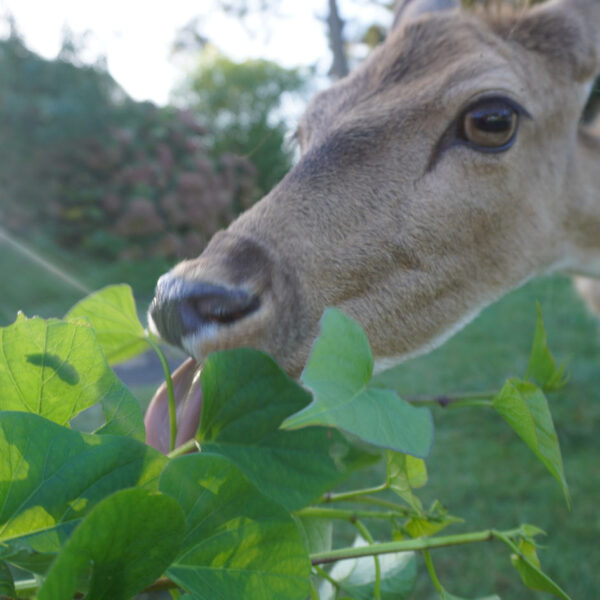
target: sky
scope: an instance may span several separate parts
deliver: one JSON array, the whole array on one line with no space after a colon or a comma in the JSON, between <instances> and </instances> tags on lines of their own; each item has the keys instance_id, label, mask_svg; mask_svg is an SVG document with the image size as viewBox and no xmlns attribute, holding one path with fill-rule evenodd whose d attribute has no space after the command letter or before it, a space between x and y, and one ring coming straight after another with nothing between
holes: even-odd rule
<instances>
[{"instance_id":1,"label":"sky","mask_svg":"<svg viewBox=\"0 0 600 600\"><path fill-rule=\"evenodd\" d=\"M78 35L86 33L86 59L92 61L101 56L105 56L109 72L131 97L137 100L150 100L158 104L167 104L172 89L182 77L184 64L171 56L172 43L178 30L198 16L202 32L224 52L236 61L251 58L267 58L287 67L292 67L317 64L323 73L328 69L330 58L324 25L317 17L325 17L327 8L327 0L282 0L279 17L267 16L265 22L252 20L246 26L214 9L214 0L172 0L168 2L152 0L106 0L102 2L82 0L0 0L0 15L12 14L29 48L47 58L54 58L59 51L65 26ZM355 0L340 0L340 9L351 30L357 16L369 18L371 10ZM248 29L255 31L264 30L264 34L250 35ZM6 33L0 24L0 36Z\"/></svg>"}]
</instances>

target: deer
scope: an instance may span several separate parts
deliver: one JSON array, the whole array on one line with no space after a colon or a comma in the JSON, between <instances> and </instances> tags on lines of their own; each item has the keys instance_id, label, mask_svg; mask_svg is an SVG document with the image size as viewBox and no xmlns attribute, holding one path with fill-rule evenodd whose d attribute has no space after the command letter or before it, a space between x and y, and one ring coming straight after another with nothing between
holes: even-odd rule
<instances>
[{"instance_id":1,"label":"deer","mask_svg":"<svg viewBox=\"0 0 600 600\"><path fill-rule=\"evenodd\" d=\"M336 306L359 323L367 334L379 370L440 345L494 301L536 276L557 272L580 276L578 286L593 306L600 297L600 268L600 135L582 122L583 111L600 67L600 0L553 0L532 6L502 6L495 9L463 8L457 0L399 0L389 36L352 73L316 95L308 105L295 134L301 152L298 162L272 191L212 239L199 257L181 262L159 279L149 314L149 327L165 341L184 349L190 357L174 375L178 404L178 444L195 436L201 404L197 370L210 352L248 346L269 353L291 377L298 378L319 330L319 322L325 307ZM165 389L154 397L146 416L148 443L168 452L168 415Z\"/></svg>"}]
</instances>

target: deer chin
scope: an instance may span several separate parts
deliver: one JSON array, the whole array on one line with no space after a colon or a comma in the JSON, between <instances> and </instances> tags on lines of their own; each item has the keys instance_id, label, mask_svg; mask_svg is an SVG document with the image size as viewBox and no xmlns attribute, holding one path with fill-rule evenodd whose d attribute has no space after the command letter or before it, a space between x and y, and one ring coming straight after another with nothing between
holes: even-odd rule
<instances>
[{"instance_id":1,"label":"deer chin","mask_svg":"<svg viewBox=\"0 0 600 600\"><path fill-rule=\"evenodd\" d=\"M199 425L202 407L202 394L199 363L194 358L189 358L172 374L173 387L176 405L177 435L175 445L177 447L194 437ZM164 382L158 389L151 401L144 419L146 430L146 443L165 454L170 451L170 425L167 386Z\"/></svg>"}]
</instances>

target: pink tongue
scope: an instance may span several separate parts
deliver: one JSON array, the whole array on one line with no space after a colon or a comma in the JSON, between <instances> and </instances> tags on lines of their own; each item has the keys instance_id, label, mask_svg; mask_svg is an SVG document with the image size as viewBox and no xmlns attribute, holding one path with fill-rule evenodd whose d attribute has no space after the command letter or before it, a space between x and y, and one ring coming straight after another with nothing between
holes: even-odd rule
<instances>
[{"instance_id":1,"label":"pink tongue","mask_svg":"<svg viewBox=\"0 0 600 600\"><path fill-rule=\"evenodd\" d=\"M177 427L176 447L193 438L199 425L202 405L202 393L198 368L198 364L193 358L188 358L172 375L174 394L176 403ZM169 452L170 433L168 399L166 383L163 383L156 392L148 408L145 416L146 436L146 443L165 454Z\"/></svg>"}]
</instances>

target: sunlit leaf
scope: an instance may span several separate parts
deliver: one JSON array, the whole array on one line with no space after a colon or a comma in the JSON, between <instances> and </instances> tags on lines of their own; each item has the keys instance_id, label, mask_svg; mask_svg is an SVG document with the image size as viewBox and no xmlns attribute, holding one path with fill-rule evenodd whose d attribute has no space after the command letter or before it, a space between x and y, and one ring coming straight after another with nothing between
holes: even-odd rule
<instances>
[{"instance_id":1,"label":"sunlit leaf","mask_svg":"<svg viewBox=\"0 0 600 600\"><path fill-rule=\"evenodd\" d=\"M91 294L75 305L67 314L65 319L86 318L96 332L98 341L104 352L109 363L113 365L132 358L148 350L149 346L145 339L145 331L138 318L134 299L130 286L122 284L109 286Z\"/></svg>"},{"instance_id":2,"label":"sunlit leaf","mask_svg":"<svg viewBox=\"0 0 600 600\"><path fill-rule=\"evenodd\" d=\"M128 436L142 442L145 440L145 430L142 412L139 403L135 397L127 391L120 394L114 394L104 397L101 401L101 405L105 420L105 424L100 427L95 433L106 435L117 435Z\"/></svg>"},{"instance_id":3,"label":"sunlit leaf","mask_svg":"<svg viewBox=\"0 0 600 600\"><path fill-rule=\"evenodd\" d=\"M168 459L146 445L126 437L87 435L59 426L36 415L18 412L0 412L0 546L4 545L4 559L34 570L37 558L31 552L51 554L56 552L77 523L104 497L125 487L140 486L150 489L156 489L158 476ZM7 556L21 553L20 558Z\"/></svg>"},{"instance_id":4,"label":"sunlit leaf","mask_svg":"<svg viewBox=\"0 0 600 600\"><path fill-rule=\"evenodd\" d=\"M310 405L285 421L285 428L295 429L311 425L324 425L338 428L357 436L371 444L423 458L429 453L433 438L433 425L430 412L425 408L416 408L399 398L395 392L370 386L370 381L373 369L373 359L366 335L357 323L338 310L330 308L326 310L321 323L321 331L302 376L303 383L313 392L314 398Z\"/></svg>"},{"instance_id":5,"label":"sunlit leaf","mask_svg":"<svg viewBox=\"0 0 600 600\"><path fill-rule=\"evenodd\" d=\"M127 429L138 433L143 426L141 412L135 412L136 400L109 367L97 342L93 330L86 324L36 318L26 319L20 318L13 325L0 329L0 410L17 410L38 414L61 425L67 425L77 414L100 401L104 407L129 406L127 422Z\"/></svg>"},{"instance_id":6,"label":"sunlit leaf","mask_svg":"<svg viewBox=\"0 0 600 600\"><path fill-rule=\"evenodd\" d=\"M561 485L568 505L570 505L570 496L564 472L562 459L559 444L546 397L543 393L535 384L510 378L492 402L495 409L524 441Z\"/></svg>"},{"instance_id":7,"label":"sunlit leaf","mask_svg":"<svg viewBox=\"0 0 600 600\"><path fill-rule=\"evenodd\" d=\"M422 504L418 497L413 494L413 489L421 487L425 485L427 481L427 471L425 462L421 459L408 455L390 451L386 451L387 479L390 488L404 500L408 504L418 511L422 511Z\"/></svg>"},{"instance_id":8,"label":"sunlit leaf","mask_svg":"<svg viewBox=\"0 0 600 600\"><path fill-rule=\"evenodd\" d=\"M283 508L259 492L246 478L240 469L224 457L202 453L176 458L169 463L160 479L160 490L175 498L184 511L186 520L185 536L180 554L166 573L197 600L214 600L218 598L253 600L303 600L308 596L310 564L307 552L294 521Z\"/></svg>"},{"instance_id":9,"label":"sunlit leaf","mask_svg":"<svg viewBox=\"0 0 600 600\"><path fill-rule=\"evenodd\" d=\"M404 525L404 529L410 536L414 538L433 535L453 524L462 522L464 520L448 514L447 510L437 499L431 506L428 511L421 516L415 516L408 519Z\"/></svg>"},{"instance_id":10,"label":"sunlit leaf","mask_svg":"<svg viewBox=\"0 0 600 600\"><path fill-rule=\"evenodd\" d=\"M378 459L378 457L355 450L339 432L321 427L306 428L301 431L286 431L279 429L283 419L306 406L310 399L310 394L287 376L275 362L265 354L248 348L213 354L208 358L202 372L203 405L201 422L197 437L204 452L215 452L228 457L238 465L257 488L290 510L301 508L347 477L353 469Z\"/></svg>"},{"instance_id":11,"label":"sunlit leaf","mask_svg":"<svg viewBox=\"0 0 600 600\"><path fill-rule=\"evenodd\" d=\"M55 600L59 598L72 598L76 591L79 578L85 577L88 582L86 599L97 599L126 600L149 585L160 576L171 563L180 549L184 531L184 517L181 509L175 500L168 496L139 488L118 491L98 503L77 527L63 548L49 571L38 596L39 600Z\"/></svg>"}]
</instances>

